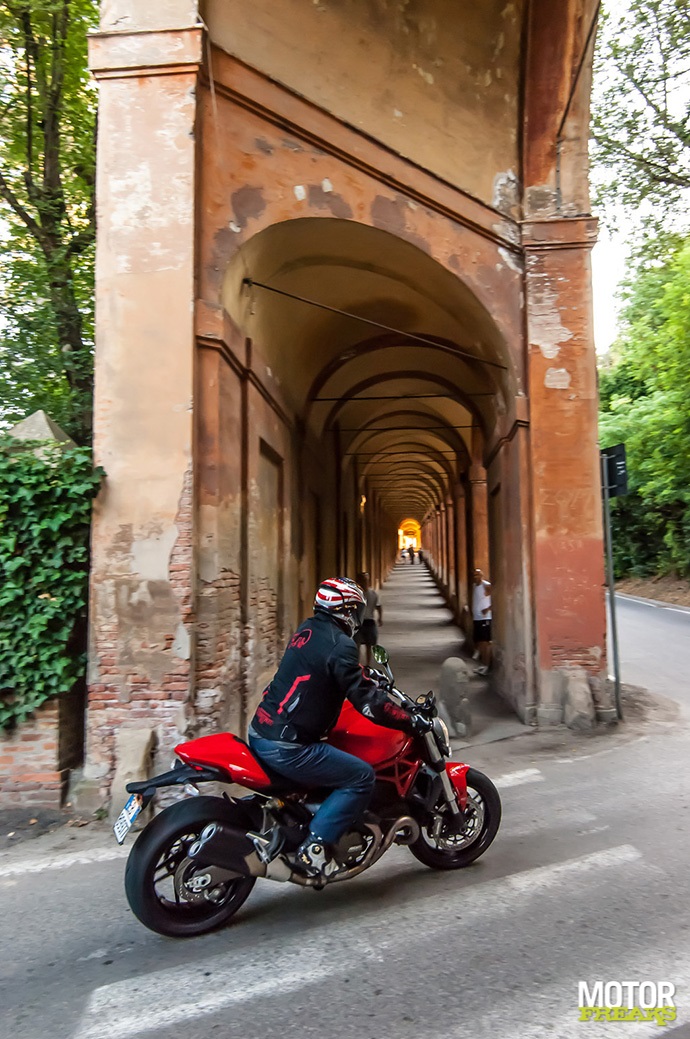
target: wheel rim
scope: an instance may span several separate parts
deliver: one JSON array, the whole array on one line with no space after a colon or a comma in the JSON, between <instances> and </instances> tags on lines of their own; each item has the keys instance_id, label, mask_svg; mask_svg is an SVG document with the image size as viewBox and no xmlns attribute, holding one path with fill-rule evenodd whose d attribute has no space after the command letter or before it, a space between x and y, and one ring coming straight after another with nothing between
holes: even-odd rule
<instances>
[{"instance_id":1,"label":"wheel rim","mask_svg":"<svg viewBox=\"0 0 690 1039\"><path fill-rule=\"evenodd\" d=\"M457 852L466 850L476 844L484 832L487 815L486 810L486 801L479 791L468 786L465 813L466 825L461 833L444 832L443 824L438 834L434 832L435 821L430 827L425 827L422 831L426 841L430 846L442 852ZM447 816L447 812L440 816L442 823Z\"/></svg>"},{"instance_id":2,"label":"wheel rim","mask_svg":"<svg viewBox=\"0 0 690 1039\"><path fill-rule=\"evenodd\" d=\"M175 838L160 855L153 868L151 881L154 897L165 910L183 911L191 917L201 917L213 914L226 907L233 897L242 878L219 880L215 879L213 867L199 867L197 863L188 858L187 851L201 834L195 830L187 830ZM205 882L206 877L210 878L210 882Z\"/></svg>"}]
</instances>

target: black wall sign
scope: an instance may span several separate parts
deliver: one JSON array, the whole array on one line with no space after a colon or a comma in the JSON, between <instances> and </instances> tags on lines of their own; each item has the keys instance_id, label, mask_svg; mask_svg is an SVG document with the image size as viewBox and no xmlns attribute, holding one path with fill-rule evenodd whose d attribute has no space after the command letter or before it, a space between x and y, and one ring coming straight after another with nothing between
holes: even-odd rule
<instances>
[{"instance_id":1,"label":"black wall sign","mask_svg":"<svg viewBox=\"0 0 690 1039\"><path fill-rule=\"evenodd\" d=\"M625 444L620 444L601 450L601 455L606 464L602 467L605 475L609 497L625 496L628 492L628 484Z\"/></svg>"}]
</instances>

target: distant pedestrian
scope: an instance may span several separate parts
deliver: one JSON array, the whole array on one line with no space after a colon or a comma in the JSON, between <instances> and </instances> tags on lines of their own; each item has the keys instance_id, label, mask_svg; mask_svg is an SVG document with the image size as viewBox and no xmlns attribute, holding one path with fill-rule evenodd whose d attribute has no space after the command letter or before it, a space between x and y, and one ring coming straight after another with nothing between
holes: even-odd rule
<instances>
[{"instance_id":1,"label":"distant pedestrian","mask_svg":"<svg viewBox=\"0 0 690 1039\"><path fill-rule=\"evenodd\" d=\"M408 552L411 564L414 564L415 560L415 553L414 548L410 545Z\"/></svg>"},{"instance_id":2,"label":"distant pedestrian","mask_svg":"<svg viewBox=\"0 0 690 1039\"><path fill-rule=\"evenodd\" d=\"M417 556L418 554L419 563L422 564L424 563L424 556L421 547L418 551Z\"/></svg>"},{"instance_id":3,"label":"distant pedestrian","mask_svg":"<svg viewBox=\"0 0 690 1039\"><path fill-rule=\"evenodd\" d=\"M484 675L488 673L491 661L491 627L492 613L491 584L483 578L483 572L479 569L475 569L473 577L474 584L472 599L473 631L473 640L479 654L480 664L475 671L479 674Z\"/></svg>"},{"instance_id":4,"label":"distant pedestrian","mask_svg":"<svg viewBox=\"0 0 690 1039\"><path fill-rule=\"evenodd\" d=\"M366 600L361 628L354 638L359 647L365 647L366 666L371 666L372 647L378 643L378 630L376 614L378 614L378 624L382 625L382 608L378 593L370 587L370 578L368 572L362 572L357 575L357 583L363 590Z\"/></svg>"}]
</instances>

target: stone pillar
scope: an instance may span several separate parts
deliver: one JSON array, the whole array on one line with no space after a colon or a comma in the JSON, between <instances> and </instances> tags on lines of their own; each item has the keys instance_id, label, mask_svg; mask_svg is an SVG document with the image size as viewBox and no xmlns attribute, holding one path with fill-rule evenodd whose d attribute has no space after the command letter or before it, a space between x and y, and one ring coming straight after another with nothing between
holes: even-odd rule
<instances>
[{"instance_id":1,"label":"stone pillar","mask_svg":"<svg viewBox=\"0 0 690 1039\"><path fill-rule=\"evenodd\" d=\"M490 579L489 570L488 508L486 472L483 466L475 462L470 469L472 532L472 568L478 568L482 570L486 579Z\"/></svg>"},{"instance_id":2,"label":"stone pillar","mask_svg":"<svg viewBox=\"0 0 690 1039\"><path fill-rule=\"evenodd\" d=\"M84 800L105 800L115 767L114 731L154 724L157 767L168 767L171 747L184 725L184 708L192 689L194 581L192 544L193 463L196 108L195 86L202 57L202 37L193 0L166 0L151 5L134 0L110 0L102 5L101 31L90 39L90 65L99 82L98 199L94 454L106 472L105 486L96 504L92 543L91 630Z\"/></svg>"},{"instance_id":3,"label":"stone pillar","mask_svg":"<svg viewBox=\"0 0 690 1039\"><path fill-rule=\"evenodd\" d=\"M449 497L446 504L446 527L445 534L447 547L448 563L448 592L453 610L457 610L458 602L455 529L456 528L455 509L453 499Z\"/></svg>"},{"instance_id":4,"label":"stone pillar","mask_svg":"<svg viewBox=\"0 0 690 1039\"><path fill-rule=\"evenodd\" d=\"M443 588L447 590L447 547L445 534L446 530L446 513L445 504L441 503L438 508L438 527L439 555L440 575Z\"/></svg>"},{"instance_id":5,"label":"stone pillar","mask_svg":"<svg viewBox=\"0 0 690 1039\"><path fill-rule=\"evenodd\" d=\"M535 622L539 700L537 716L540 723L560 722L568 708L568 690L573 672L586 672L599 717L610 717L610 697L606 690L604 573L601 499L597 434L597 392L590 295L590 250L596 239L596 221L584 218L528 222L523 229L527 260L526 291L529 351L530 442L534 520Z\"/></svg>"},{"instance_id":6,"label":"stone pillar","mask_svg":"<svg viewBox=\"0 0 690 1039\"><path fill-rule=\"evenodd\" d=\"M467 561L466 501L465 492L462 484L457 484L455 490L455 530L454 534L455 538L456 582L459 611L468 601L469 588L468 584Z\"/></svg>"},{"instance_id":7,"label":"stone pillar","mask_svg":"<svg viewBox=\"0 0 690 1039\"><path fill-rule=\"evenodd\" d=\"M441 508L437 505L433 515L433 524L435 533L436 551L436 576L443 585L444 577L444 544L442 535L441 518Z\"/></svg>"}]
</instances>

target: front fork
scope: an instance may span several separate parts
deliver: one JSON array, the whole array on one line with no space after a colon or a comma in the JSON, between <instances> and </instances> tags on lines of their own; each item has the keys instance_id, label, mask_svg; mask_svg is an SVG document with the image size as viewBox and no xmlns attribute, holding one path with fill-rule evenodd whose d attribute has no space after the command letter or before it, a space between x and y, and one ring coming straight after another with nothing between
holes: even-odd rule
<instances>
[{"instance_id":1,"label":"front fork","mask_svg":"<svg viewBox=\"0 0 690 1039\"><path fill-rule=\"evenodd\" d=\"M430 731L424 734L424 739L427 749L429 765L438 775L447 806L454 824L461 826L464 822L464 814L458 802L457 792L446 768L446 760L439 749L434 734Z\"/></svg>"}]
</instances>

